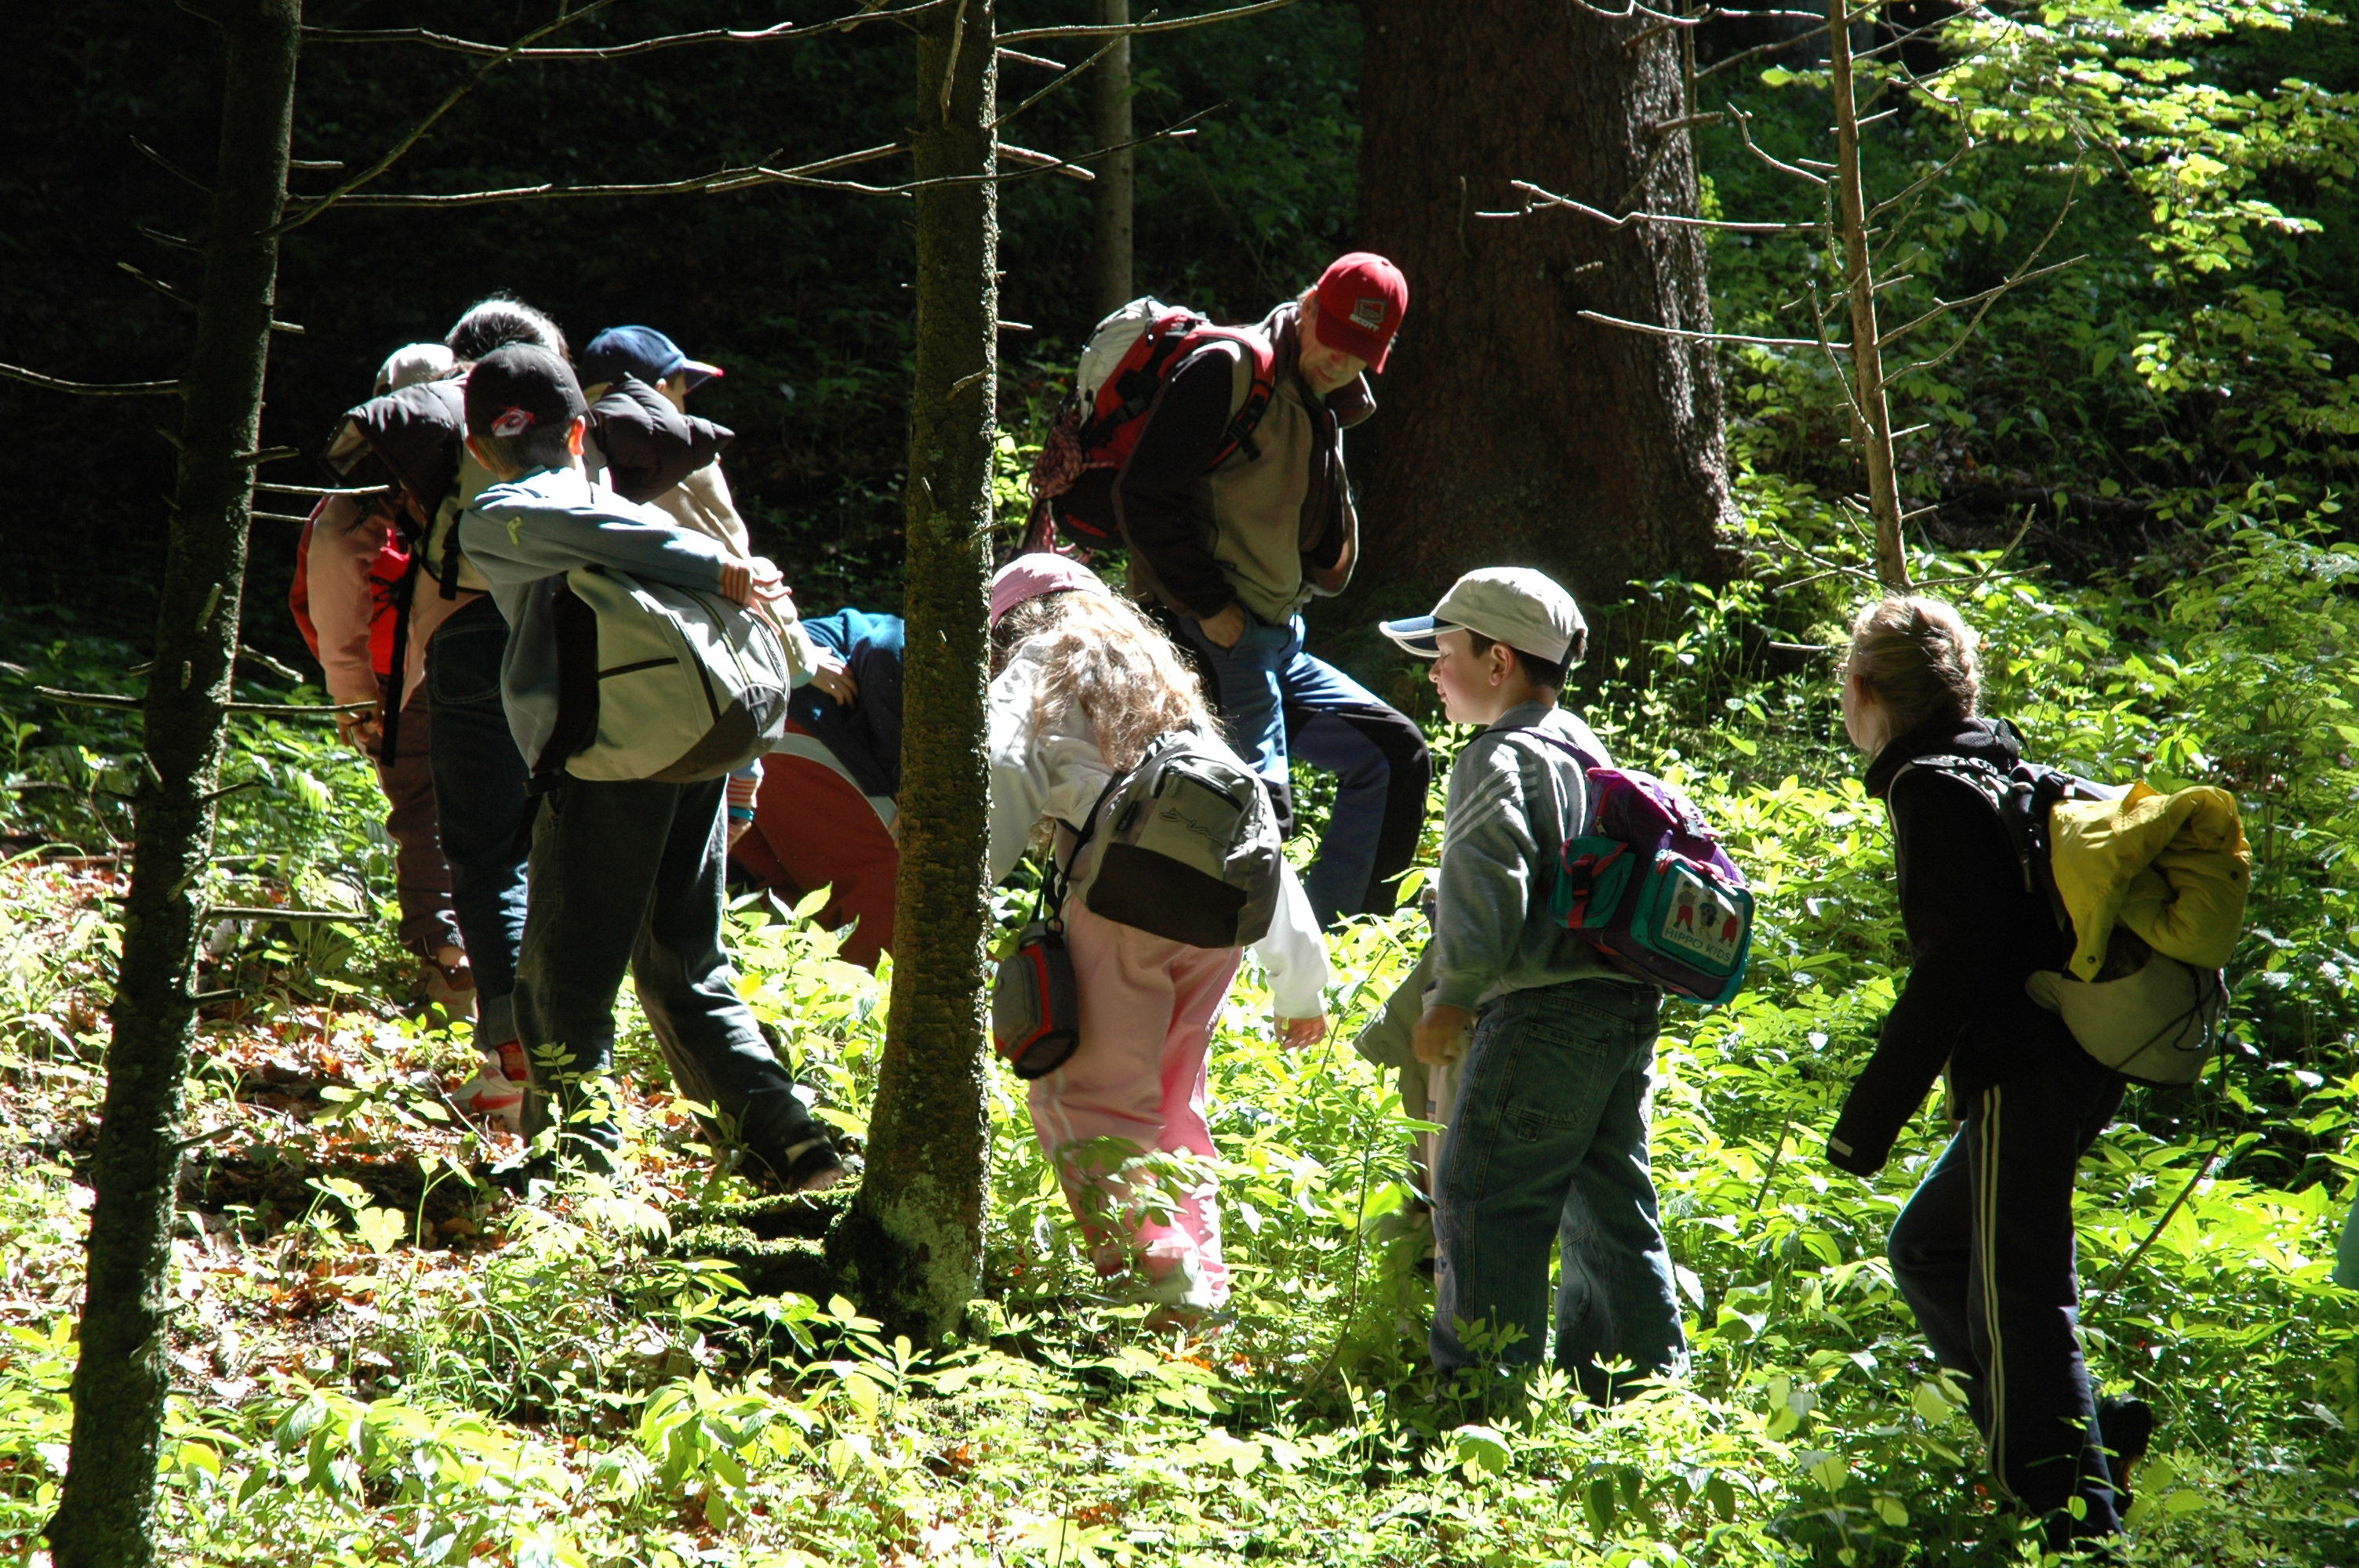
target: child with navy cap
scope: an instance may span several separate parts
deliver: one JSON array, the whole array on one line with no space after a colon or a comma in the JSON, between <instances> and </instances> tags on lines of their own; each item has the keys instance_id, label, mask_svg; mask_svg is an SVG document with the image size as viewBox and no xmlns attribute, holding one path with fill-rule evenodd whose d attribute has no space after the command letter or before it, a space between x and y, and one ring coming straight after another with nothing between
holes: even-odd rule
<instances>
[{"instance_id":1,"label":"child with navy cap","mask_svg":"<svg viewBox=\"0 0 2359 1568\"><path fill-rule=\"evenodd\" d=\"M841 1179L842 1167L740 998L723 946L724 780L681 783L573 778L554 756L560 686L569 674L560 648L567 572L599 566L750 603L783 593L768 561L739 558L708 537L676 527L666 514L592 486L581 461L589 406L566 362L538 347L513 346L491 352L470 371L464 394L468 449L495 479L462 516L462 546L486 579L510 630L501 688L515 741L545 786L532 836L528 895L515 1008L533 1080L524 1113L527 1137L552 1130L587 1140L593 1158L617 1142L613 1116L584 1087L612 1070L614 999L627 968L681 1093L715 1109L736 1131L755 1169L788 1191L812 1190Z\"/></svg>"},{"instance_id":2,"label":"child with navy cap","mask_svg":"<svg viewBox=\"0 0 2359 1568\"><path fill-rule=\"evenodd\" d=\"M1491 1363L1511 1370L1537 1365L1548 1328L1550 1247L1561 1250L1561 1281L1554 1305L1554 1363L1600 1403L1625 1390L1602 1364L1625 1359L1640 1377L1672 1373L1685 1362L1683 1331L1647 1162L1647 1108L1661 992L1613 967L1550 916L1549 895L1560 846L1586 825L1590 767L1612 765L1594 732L1558 701L1567 670L1586 654L1587 626L1572 596L1539 571L1495 567L1463 576L1428 615L1383 623L1387 637L1432 665L1431 676L1451 721L1482 726L1450 769L1431 952L1433 983L1413 1033L1415 1055L1429 1065L1459 1063L1459 1084L1435 1182L1437 1306L1430 1349L1444 1370Z\"/></svg>"}]
</instances>

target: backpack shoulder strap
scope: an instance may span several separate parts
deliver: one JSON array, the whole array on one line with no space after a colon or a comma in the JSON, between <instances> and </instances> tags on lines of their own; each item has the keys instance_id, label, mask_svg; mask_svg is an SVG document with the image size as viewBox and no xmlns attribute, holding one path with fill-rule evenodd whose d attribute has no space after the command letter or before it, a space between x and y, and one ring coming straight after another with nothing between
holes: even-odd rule
<instances>
[{"instance_id":1,"label":"backpack shoulder strap","mask_svg":"<svg viewBox=\"0 0 2359 1568\"><path fill-rule=\"evenodd\" d=\"M1275 391L1275 348L1264 335L1247 329L1203 326L1188 334L1189 351L1212 341L1233 342L1242 350L1242 362L1249 368L1248 387L1223 430L1208 467L1217 467L1241 448L1247 450L1249 460L1259 458L1259 450L1250 438L1267 410Z\"/></svg>"}]
</instances>

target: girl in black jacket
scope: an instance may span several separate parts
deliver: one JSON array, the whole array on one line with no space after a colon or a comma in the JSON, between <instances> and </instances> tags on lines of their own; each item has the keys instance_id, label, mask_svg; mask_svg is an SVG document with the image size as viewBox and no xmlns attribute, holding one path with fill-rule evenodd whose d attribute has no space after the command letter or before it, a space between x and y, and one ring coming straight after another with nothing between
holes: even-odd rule
<instances>
[{"instance_id":1,"label":"girl in black jacket","mask_svg":"<svg viewBox=\"0 0 2359 1568\"><path fill-rule=\"evenodd\" d=\"M2120 1106L2124 1081L2082 1051L2058 1018L2028 1000L2023 983L2034 970L2061 968L2071 943L2027 877L1993 806L1935 759L1973 758L2006 773L2021 758L2019 738L2004 720L1979 717L1981 674L1974 634L1951 606L1930 599L1890 597L1861 612L1840 675L1845 730L1868 756L1867 790L1885 801L1892 827L1902 917L1915 962L1829 1140L1832 1162L1864 1177L1879 1170L1936 1077L1943 1077L1956 1134L1894 1224L1888 1251L1896 1281L1942 1366L1962 1380L2000 1491L2048 1520L2052 1544L2114 1535L2128 1499L2108 1469L2143 1453L2150 1417L2138 1400L2094 1401L2078 1336L2071 1195L2076 1163Z\"/></svg>"}]
</instances>

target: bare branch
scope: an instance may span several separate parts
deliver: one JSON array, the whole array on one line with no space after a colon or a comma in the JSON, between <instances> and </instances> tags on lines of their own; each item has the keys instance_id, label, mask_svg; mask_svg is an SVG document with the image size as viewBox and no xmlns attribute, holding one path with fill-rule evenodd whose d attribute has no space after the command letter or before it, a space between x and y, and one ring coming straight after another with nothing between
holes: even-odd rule
<instances>
[{"instance_id":1,"label":"bare branch","mask_svg":"<svg viewBox=\"0 0 2359 1568\"><path fill-rule=\"evenodd\" d=\"M1732 116L1747 150L1767 166L1820 188L1824 188L1830 183L1826 178L1779 159L1757 145L1750 132L1750 115L1740 112L1731 111Z\"/></svg>"},{"instance_id":2,"label":"bare branch","mask_svg":"<svg viewBox=\"0 0 2359 1568\"><path fill-rule=\"evenodd\" d=\"M1891 345L1901 338L1949 312L1991 299L2021 285L2075 265L2087 259L2086 254L2028 271L2020 271L1991 287L1955 300L1938 302L1935 307L1910 321L1882 333L1879 345Z\"/></svg>"},{"instance_id":3,"label":"bare branch","mask_svg":"<svg viewBox=\"0 0 2359 1568\"><path fill-rule=\"evenodd\" d=\"M205 248L201 243L163 232L143 223L135 223L136 232L154 242L169 248L202 254Z\"/></svg>"},{"instance_id":4,"label":"bare branch","mask_svg":"<svg viewBox=\"0 0 2359 1568\"><path fill-rule=\"evenodd\" d=\"M995 144L995 152L999 156L1027 166L1061 174L1085 182L1095 180L1094 172L1058 157L1001 142Z\"/></svg>"},{"instance_id":5,"label":"bare branch","mask_svg":"<svg viewBox=\"0 0 2359 1568\"><path fill-rule=\"evenodd\" d=\"M1980 145L1968 136L1956 153L1895 195L1875 204L1868 210L1868 217L1872 221L1892 208L1910 200L1944 176L1967 156L1980 149Z\"/></svg>"},{"instance_id":6,"label":"bare branch","mask_svg":"<svg viewBox=\"0 0 2359 1568\"><path fill-rule=\"evenodd\" d=\"M672 181L638 184L570 186L554 184L452 193L357 195L346 199L343 205L355 208L449 208L527 200L721 193L767 184L875 194L887 192L895 188L816 178L823 172L890 157L907 150L906 144L897 143L865 149L785 169L748 165Z\"/></svg>"},{"instance_id":7,"label":"bare branch","mask_svg":"<svg viewBox=\"0 0 2359 1568\"><path fill-rule=\"evenodd\" d=\"M208 195L213 193L210 186L135 136L127 138L134 149L176 178L196 189Z\"/></svg>"},{"instance_id":8,"label":"bare branch","mask_svg":"<svg viewBox=\"0 0 2359 1568\"><path fill-rule=\"evenodd\" d=\"M1575 312L1579 318L1614 328L1690 341L1719 342L1775 348L1827 349L1836 351L1849 352L1849 343L1828 343L1821 340L1774 338L1716 332L1702 332L1642 323L1605 315L1593 310L1584 309Z\"/></svg>"},{"instance_id":9,"label":"bare branch","mask_svg":"<svg viewBox=\"0 0 2359 1568\"><path fill-rule=\"evenodd\" d=\"M1173 31L1236 19L1278 9L1295 4L1297 0L1257 0L1254 3L1186 17L1118 25L1071 25L1012 30L999 35L996 41L1001 45L1072 38L1136 36Z\"/></svg>"},{"instance_id":10,"label":"bare branch","mask_svg":"<svg viewBox=\"0 0 2359 1568\"><path fill-rule=\"evenodd\" d=\"M599 47L518 48L456 38L422 28L340 28L307 27L302 31L309 43L414 43L480 58L550 61L614 59L679 47L713 43L756 43L810 38L849 30L872 21L911 17L934 9L949 0L926 0L896 9L881 9L882 0L871 0L858 11L827 22L806 25L788 22L756 30L710 29Z\"/></svg>"},{"instance_id":11,"label":"bare branch","mask_svg":"<svg viewBox=\"0 0 2359 1568\"><path fill-rule=\"evenodd\" d=\"M386 172L495 70L538 39L613 6L618 0L588 0L582 6L527 33L475 69L473 72L400 138L379 159L322 197L310 200L301 211L277 223L266 234L274 239L304 225Z\"/></svg>"},{"instance_id":12,"label":"bare branch","mask_svg":"<svg viewBox=\"0 0 2359 1568\"><path fill-rule=\"evenodd\" d=\"M373 712L380 706L373 700L336 705L315 705L231 702L217 705L223 713L266 715L307 718ZM89 692L35 686L34 695L54 703L134 711L144 708L145 698L119 694Z\"/></svg>"},{"instance_id":13,"label":"bare branch","mask_svg":"<svg viewBox=\"0 0 2359 1568\"><path fill-rule=\"evenodd\" d=\"M1779 233L1820 231L1824 226L1817 223L1749 222L1693 218L1681 215L1638 212L1625 213L1618 218L1573 199L1557 195L1525 180L1511 180L1511 188L1527 194L1527 202L1520 211L1479 211L1473 216L1484 219L1516 219L1552 208L1563 208L1593 219L1617 230L1636 222L1749 233Z\"/></svg>"},{"instance_id":14,"label":"bare branch","mask_svg":"<svg viewBox=\"0 0 2359 1568\"><path fill-rule=\"evenodd\" d=\"M117 262L118 268L168 299L192 311L199 309L198 301L173 286L151 276L128 262Z\"/></svg>"},{"instance_id":15,"label":"bare branch","mask_svg":"<svg viewBox=\"0 0 2359 1568\"><path fill-rule=\"evenodd\" d=\"M1788 38L1754 46L1727 57L1698 70L1695 78L1700 81L1760 56L1781 51L1826 37L1828 29L1826 23L1821 20L1817 27Z\"/></svg>"},{"instance_id":16,"label":"bare branch","mask_svg":"<svg viewBox=\"0 0 2359 1568\"><path fill-rule=\"evenodd\" d=\"M995 51L999 58L1038 68L1062 72L1068 69L1064 61L1000 47Z\"/></svg>"},{"instance_id":17,"label":"bare branch","mask_svg":"<svg viewBox=\"0 0 2359 1568\"><path fill-rule=\"evenodd\" d=\"M2046 232L2019 265L2016 275L1993 290L1986 290L1973 315L1948 347L1931 358L1912 363L1899 373L1906 375L1937 368L1957 353L1978 329L1982 321L2000 297L2030 276L2031 265L2058 234L2064 220L2075 207L2082 169L2076 166L2065 198Z\"/></svg>"},{"instance_id":18,"label":"bare branch","mask_svg":"<svg viewBox=\"0 0 2359 1568\"><path fill-rule=\"evenodd\" d=\"M1068 68L1054 60L1041 60L1030 56L1016 56L1027 61L1056 67L1060 73L1049 82L1011 109L993 121L991 129L995 132L1036 105L1050 94L1078 79L1120 45L1122 41L1119 38L1108 41L1077 65ZM1015 51L1000 50L1005 55Z\"/></svg>"},{"instance_id":19,"label":"bare branch","mask_svg":"<svg viewBox=\"0 0 2359 1568\"><path fill-rule=\"evenodd\" d=\"M109 396L177 395L182 388L177 380L120 384L91 384L53 377L15 365L0 363L0 376L38 387L82 395Z\"/></svg>"}]
</instances>

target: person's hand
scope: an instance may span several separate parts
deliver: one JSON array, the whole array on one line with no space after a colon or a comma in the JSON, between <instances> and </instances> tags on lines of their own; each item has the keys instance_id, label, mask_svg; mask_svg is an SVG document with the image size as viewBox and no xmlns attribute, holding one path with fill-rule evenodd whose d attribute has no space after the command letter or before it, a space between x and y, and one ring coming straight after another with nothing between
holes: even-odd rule
<instances>
[{"instance_id":1,"label":"person's hand","mask_svg":"<svg viewBox=\"0 0 2359 1568\"><path fill-rule=\"evenodd\" d=\"M382 705L367 711L341 713L335 717L341 741L366 755L375 757L382 740Z\"/></svg>"},{"instance_id":2,"label":"person's hand","mask_svg":"<svg viewBox=\"0 0 2359 1568\"><path fill-rule=\"evenodd\" d=\"M1329 1028L1329 1019L1323 1013L1299 1018L1273 1017L1274 1033L1284 1047L1289 1050L1300 1050L1318 1044L1325 1038Z\"/></svg>"},{"instance_id":3,"label":"person's hand","mask_svg":"<svg viewBox=\"0 0 2359 1568\"><path fill-rule=\"evenodd\" d=\"M1445 1065L1456 1061L1463 1054L1473 1015L1466 1008L1434 1004L1427 1006L1413 1029L1413 1051L1417 1060L1429 1066Z\"/></svg>"},{"instance_id":4,"label":"person's hand","mask_svg":"<svg viewBox=\"0 0 2359 1568\"><path fill-rule=\"evenodd\" d=\"M755 597L769 606L784 602L788 606L788 619L792 618L791 591L785 583L779 568L766 557L751 557L750 568L752 589Z\"/></svg>"},{"instance_id":5,"label":"person's hand","mask_svg":"<svg viewBox=\"0 0 2359 1568\"><path fill-rule=\"evenodd\" d=\"M1234 648L1248 625L1242 605L1233 602L1214 616L1199 620L1200 628L1206 639L1223 650Z\"/></svg>"},{"instance_id":6,"label":"person's hand","mask_svg":"<svg viewBox=\"0 0 2359 1568\"><path fill-rule=\"evenodd\" d=\"M719 593L743 607L750 607L754 599L754 579L751 568L744 562L731 561L722 566L718 589Z\"/></svg>"},{"instance_id":7,"label":"person's hand","mask_svg":"<svg viewBox=\"0 0 2359 1568\"><path fill-rule=\"evenodd\" d=\"M809 683L847 708L855 704L858 693L857 685L843 660L832 650L817 648L819 657Z\"/></svg>"}]
</instances>

